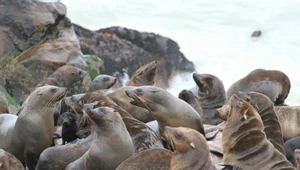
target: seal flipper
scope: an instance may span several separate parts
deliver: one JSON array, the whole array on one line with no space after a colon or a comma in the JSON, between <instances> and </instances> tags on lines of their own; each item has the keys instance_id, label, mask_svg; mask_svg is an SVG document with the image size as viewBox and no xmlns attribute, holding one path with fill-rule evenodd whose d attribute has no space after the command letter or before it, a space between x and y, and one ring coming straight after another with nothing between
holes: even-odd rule
<instances>
[{"instance_id":1,"label":"seal flipper","mask_svg":"<svg viewBox=\"0 0 300 170\"><path fill-rule=\"evenodd\" d=\"M216 148L210 147L209 148L210 152L222 157L223 157L223 151Z\"/></svg>"},{"instance_id":2,"label":"seal flipper","mask_svg":"<svg viewBox=\"0 0 300 170\"><path fill-rule=\"evenodd\" d=\"M212 139L216 136L219 131L219 129L215 129L217 130L214 130L211 132L206 133L205 136L207 141L211 140Z\"/></svg>"},{"instance_id":3,"label":"seal flipper","mask_svg":"<svg viewBox=\"0 0 300 170\"><path fill-rule=\"evenodd\" d=\"M25 151L25 163L29 170L35 170L36 166L38 162L38 158L39 156L34 153L33 153L29 151Z\"/></svg>"},{"instance_id":4,"label":"seal flipper","mask_svg":"<svg viewBox=\"0 0 300 170\"><path fill-rule=\"evenodd\" d=\"M223 166L222 169L219 170L242 170L242 168L232 165L224 164L220 165Z\"/></svg>"}]
</instances>

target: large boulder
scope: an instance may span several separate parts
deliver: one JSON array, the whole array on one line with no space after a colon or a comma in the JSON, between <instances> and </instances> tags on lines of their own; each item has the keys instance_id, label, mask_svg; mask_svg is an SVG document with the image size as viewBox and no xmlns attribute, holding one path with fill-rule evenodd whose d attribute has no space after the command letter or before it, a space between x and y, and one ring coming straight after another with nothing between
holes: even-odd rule
<instances>
[{"instance_id":1,"label":"large boulder","mask_svg":"<svg viewBox=\"0 0 300 170\"><path fill-rule=\"evenodd\" d=\"M104 73L113 75L117 72L123 74L125 71L130 76L140 67L154 60L158 61L158 74L156 81L159 86L166 88L169 86L169 80L176 74L182 72L193 72L195 69L194 64L186 59L184 55L180 52L178 44L174 41L168 38L152 33L139 32L134 30L118 27L114 27L103 29L96 31L91 31L75 24L73 24L76 33L79 39L82 51L85 54L94 54L100 57L104 62L105 66Z\"/></svg>"}]
</instances>

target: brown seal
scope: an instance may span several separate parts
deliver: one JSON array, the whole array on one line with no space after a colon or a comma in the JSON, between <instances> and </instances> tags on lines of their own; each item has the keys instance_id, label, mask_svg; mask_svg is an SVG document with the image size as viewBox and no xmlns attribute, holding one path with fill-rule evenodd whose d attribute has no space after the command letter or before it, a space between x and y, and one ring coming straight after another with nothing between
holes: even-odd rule
<instances>
[{"instance_id":1,"label":"brown seal","mask_svg":"<svg viewBox=\"0 0 300 170\"><path fill-rule=\"evenodd\" d=\"M285 141L286 141L295 137L300 136L300 107L298 106L275 106L275 112L281 127L283 137Z\"/></svg>"},{"instance_id":2,"label":"brown seal","mask_svg":"<svg viewBox=\"0 0 300 170\"><path fill-rule=\"evenodd\" d=\"M109 75L103 74L96 76L91 83L88 90L89 92L103 89L108 89L112 87L117 81L117 78Z\"/></svg>"},{"instance_id":3,"label":"brown seal","mask_svg":"<svg viewBox=\"0 0 300 170\"><path fill-rule=\"evenodd\" d=\"M66 94L66 88L62 87L50 86L43 86L39 87L30 94L28 98L27 103L22 110L20 115L17 119L13 129L9 131L4 135L0 133L0 147L14 155L17 158L30 169L34 169L40 154L43 150L50 146L52 142L53 126L54 122L53 121L54 107L55 103L63 98Z\"/></svg>"},{"instance_id":4,"label":"brown seal","mask_svg":"<svg viewBox=\"0 0 300 170\"><path fill-rule=\"evenodd\" d=\"M94 103L96 104L92 107L94 108L99 107L103 107L105 106L113 108L119 112L133 141L134 147L134 153L149 149L156 148L163 148L162 142L159 136L152 130L146 125L142 122L132 117L129 113L119 106L113 102L110 98L106 96L100 91L96 91L94 92L90 92L85 95L82 99L81 101L81 105L82 105L90 103Z\"/></svg>"},{"instance_id":5,"label":"brown seal","mask_svg":"<svg viewBox=\"0 0 300 170\"><path fill-rule=\"evenodd\" d=\"M197 99L197 97L191 92L193 91L187 90L183 90L179 93L178 98L179 98L183 100L189 104L197 111L201 118L201 119L203 123L205 116L204 118L203 110Z\"/></svg>"},{"instance_id":6,"label":"brown seal","mask_svg":"<svg viewBox=\"0 0 300 170\"><path fill-rule=\"evenodd\" d=\"M75 161L69 164L66 168L66 170L70 170L79 169L77 170L91 169L115 170L122 162L133 154L133 145L132 140L120 115L120 114L113 109L108 107L101 107L94 109L88 109L87 112L92 121L92 130L91 134L93 137L89 150L85 154Z\"/></svg>"},{"instance_id":7,"label":"brown seal","mask_svg":"<svg viewBox=\"0 0 300 170\"><path fill-rule=\"evenodd\" d=\"M276 105L284 105L284 102L288 95L291 87L290 81L287 75L280 71L276 70L275 70L256 69L248 74L248 75L239 80L230 86L228 90L227 91L227 95L229 99L233 94L237 94L239 91L248 92L252 91L262 93L269 97L276 107Z\"/></svg>"},{"instance_id":8,"label":"brown seal","mask_svg":"<svg viewBox=\"0 0 300 170\"><path fill-rule=\"evenodd\" d=\"M0 114L6 113L10 113L9 112L8 102L5 95L0 91Z\"/></svg>"},{"instance_id":9,"label":"brown seal","mask_svg":"<svg viewBox=\"0 0 300 170\"><path fill-rule=\"evenodd\" d=\"M209 74L201 74L193 73L193 78L197 86L196 86L191 89L190 89L197 97L199 103L203 110L204 118L203 123L206 124L216 125L222 122L223 120L219 117L216 114L216 109L222 107L224 103L225 104L227 100L225 91L224 86L221 80L217 77L213 75Z\"/></svg>"},{"instance_id":10,"label":"brown seal","mask_svg":"<svg viewBox=\"0 0 300 170\"><path fill-rule=\"evenodd\" d=\"M196 110L191 106L187 103L180 99L174 96L167 91L163 89L153 86L140 86L130 90L125 91L128 97L132 98L131 104L144 108L148 109L155 117L159 125L159 131L164 140L164 130L165 126L177 127L179 126L188 127L196 130L205 135L203 125L200 117Z\"/></svg>"},{"instance_id":11,"label":"brown seal","mask_svg":"<svg viewBox=\"0 0 300 170\"><path fill-rule=\"evenodd\" d=\"M124 109L135 118L141 121L146 123L151 121L155 120L155 118L149 110L133 105L130 103L132 99L125 94L125 91L131 89L136 88L133 86L126 86L119 88L113 92L107 95L110 98L117 104Z\"/></svg>"},{"instance_id":12,"label":"brown seal","mask_svg":"<svg viewBox=\"0 0 300 170\"><path fill-rule=\"evenodd\" d=\"M155 169L164 170L169 170L170 168L170 161L173 153L168 150L164 149L159 149L155 148L157 149L152 149L146 150L136 153L127 159L118 166L116 170L157 170Z\"/></svg>"},{"instance_id":13,"label":"brown seal","mask_svg":"<svg viewBox=\"0 0 300 170\"><path fill-rule=\"evenodd\" d=\"M216 170L216 167L212 163L210 158L209 151L205 137L201 134L195 130L190 128L180 127L174 128L166 126L165 129L165 136L167 137L168 141L174 150L174 154L172 156L170 164L170 169L173 170L193 169L202 170Z\"/></svg>"},{"instance_id":14,"label":"brown seal","mask_svg":"<svg viewBox=\"0 0 300 170\"><path fill-rule=\"evenodd\" d=\"M53 73L44 80L37 85L37 87L43 86L46 85L51 85L61 87L65 87L70 88L72 84L73 84L83 79L87 74L87 72L81 69L74 66L69 65L65 65L59 68Z\"/></svg>"},{"instance_id":15,"label":"brown seal","mask_svg":"<svg viewBox=\"0 0 300 170\"><path fill-rule=\"evenodd\" d=\"M273 102L265 95L261 93L253 92L249 92L247 93L243 92L239 92L237 96L246 101L252 105L254 107L261 117L264 127L264 131L268 140L273 144L276 149L284 155L285 155L285 152L283 146L284 143L280 125L278 121L278 119L275 113Z\"/></svg>"},{"instance_id":16,"label":"brown seal","mask_svg":"<svg viewBox=\"0 0 300 170\"><path fill-rule=\"evenodd\" d=\"M222 108L217 110L219 115L226 121L222 136L223 158L224 164L234 165L243 169L243 170L264 169L294 169L293 165L286 159L284 155L280 153L266 137L265 133L263 131L264 127L260 116L254 108L248 103L235 95L233 95L230 99L228 103L223 106Z\"/></svg>"},{"instance_id":17,"label":"brown seal","mask_svg":"<svg viewBox=\"0 0 300 170\"><path fill-rule=\"evenodd\" d=\"M154 85L154 80L157 73L157 61L153 61L149 63L140 67L140 68L133 73L128 83L126 84L129 86L137 86L150 85Z\"/></svg>"},{"instance_id":18,"label":"brown seal","mask_svg":"<svg viewBox=\"0 0 300 170\"><path fill-rule=\"evenodd\" d=\"M300 149L295 149L294 154L294 158L296 161L296 166L299 170L300 168Z\"/></svg>"},{"instance_id":19,"label":"brown seal","mask_svg":"<svg viewBox=\"0 0 300 170\"><path fill-rule=\"evenodd\" d=\"M2 149L0 149L0 169L3 170L24 170L24 168L21 162L14 156L8 152L7 152Z\"/></svg>"}]
</instances>

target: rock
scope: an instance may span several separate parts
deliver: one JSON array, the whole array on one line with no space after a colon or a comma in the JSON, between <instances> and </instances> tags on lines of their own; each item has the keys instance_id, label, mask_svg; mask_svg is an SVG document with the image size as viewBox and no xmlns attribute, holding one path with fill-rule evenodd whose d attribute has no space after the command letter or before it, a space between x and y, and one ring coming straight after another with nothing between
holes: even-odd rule
<instances>
[{"instance_id":1,"label":"rock","mask_svg":"<svg viewBox=\"0 0 300 170\"><path fill-rule=\"evenodd\" d=\"M193 72L195 69L193 63L187 60L179 50L179 47L177 43L170 39L153 33L142 33L137 31L119 27L114 27L103 29L96 31L91 31L74 24L73 25L76 33L79 39L82 51L85 54L94 54L99 56L104 62L105 66L104 73L106 74L115 75L116 72L123 74L127 71L128 75L130 76L140 67L154 60L158 61L158 75L156 81L159 86L165 88L169 86L169 81L172 77L174 75L181 72ZM157 82L158 80L162 80L164 82Z\"/></svg>"}]
</instances>

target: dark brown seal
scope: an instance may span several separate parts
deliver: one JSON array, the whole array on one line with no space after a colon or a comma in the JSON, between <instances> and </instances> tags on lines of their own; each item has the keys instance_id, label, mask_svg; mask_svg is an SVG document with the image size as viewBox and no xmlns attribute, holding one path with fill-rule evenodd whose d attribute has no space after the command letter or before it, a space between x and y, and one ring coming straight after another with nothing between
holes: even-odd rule
<instances>
[{"instance_id":1,"label":"dark brown seal","mask_svg":"<svg viewBox=\"0 0 300 170\"><path fill-rule=\"evenodd\" d=\"M283 146L286 154L285 155L288 161L289 161L295 166L297 166L297 161L294 156L294 152L296 149L300 149L300 137L297 137L290 139L285 142Z\"/></svg>"},{"instance_id":2,"label":"dark brown seal","mask_svg":"<svg viewBox=\"0 0 300 170\"><path fill-rule=\"evenodd\" d=\"M62 120L63 118L62 127L62 137L63 143L61 144L66 144L64 143L69 142L73 141L78 138L77 133L78 129L76 119L77 121L77 117L75 113L70 112L66 112L62 114Z\"/></svg>"},{"instance_id":3,"label":"dark brown seal","mask_svg":"<svg viewBox=\"0 0 300 170\"><path fill-rule=\"evenodd\" d=\"M164 130L165 126L178 127L178 126L189 127L196 130L205 135L203 125L200 117L196 110L191 106L187 103L180 99L174 96L167 91L163 89L153 86L140 86L130 90L126 90L127 96L133 99L130 103L137 106L148 109L155 117L159 125L159 132L164 139Z\"/></svg>"},{"instance_id":4,"label":"dark brown seal","mask_svg":"<svg viewBox=\"0 0 300 170\"><path fill-rule=\"evenodd\" d=\"M276 149L284 155L285 155L285 152L283 146L284 143L281 128L277 117L275 113L273 102L265 95L261 93L254 92L250 92L246 93L244 92L239 92L237 96L246 101L252 105L254 107L261 117L264 127L264 131L268 140L273 144Z\"/></svg>"},{"instance_id":5,"label":"dark brown seal","mask_svg":"<svg viewBox=\"0 0 300 170\"><path fill-rule=\"evenodd\" d=\"M43 86L46 85L51 85L61 87L65 87L70 88L72 84L73 84L83 79L87 74L87 72L81 69L74 66L69 65L65 65L59 68L53 73L44 80L37 85L37 87Z\"/></svg>"},{"instance_id":6,"label":"dark brown seal","mask_svg":"<svg viewBox=\"0 0 300 170\"><path fill-rule=\"evenodd\" d=\"M21 162L14 156L8 152L7 152L2 149L0 149L0 169L3 170L24 170L24 168Z\"/></svg>"},{"instance_id":7,"label":"dark brown seal","mask_svg":"<svg viewBox=\"0 0 300 170\"><path fill-rule=\"evenodd\" d=\"M276 105L283 105L285 100L287 97L289 93L291 85L288 76L284 73L280 71L276 70L275 70L256 69L248 74L248 75L239 80L230 86L228 90L227 91L227 95L229 99L233 94L237 94L239 91L248 92L252 91L257 92L264 94L269 97L276 107Z\"/></svg>"},{"instance_id":8,"label":"dark brown seal","mask_svg":"<svg viewBox=\"0 0 300 170\"><path fill-rule=\"evenodd\" d=\"M165 129L165 136L167 137L168 141L174 150L174 154L172 156L170 164L170 169L173 170L193 169L202 170L216 170L216 167L212 164L209 153L210 152L208 147L204 136L195 130L190 128L180 127L174 128L166 126Z\"/></svg>"},{"instance_id":9,"label":"dark brown seal","mask_svg":"<svg viewBox=\"0 0 300 170\"><path fill-rule=\"evenodd\" d=\"M254 108L248 103L235 95L233 95L230 99L228 103L224 105L222 109L218 109L218 113L226 122L223 132L222 136L223 158L224 164L234 165L243 169L243 170L264 169L294 169L293 165L286 159L284 155L279 152L266 137L265 133L263 131L264 127L260 116Z\"/></svg>"},{"instance_id":10,"label":"dark brown seal","mask_svg":"<svg viewBox=\"0 0 300 170\"><path fill-rule=\"evenodd\" d=\"M118 166L116 170L157 170L155 169L164 170L169 170L170 168L170 161L173 153L168 150L164 149L159 149L155 148L157 149L151 149L143 151L136 153L127 159Z\"/></svg>"},{"instance_id":11,"label":"dark brown seal","mask_svg":"<svg viewBox=\"0 0 300 170\"><path fill-rule=\"evenodd\" d=\"M201 74L193 73L193 78L196 84L197 85L190 90L197 96L197 98L199 103L203 110L204 118L203 123L206 124L216 125L222 122L223 120L219 117L216 114L216 109L222 107L225 102L227 101L224 86L221 80L217 77L213 75L209 74Z\"/></svg>"},{"instance_id":12,"label":"dark brown seal","mask_svg":"<svg viewBox=\"0 0 300 170\"><path fill-rule=\"evenodd\" d=\"M87 112L92 121L92 130L91 134L93 137L90 147L86 153L78 159L67 166L65 170L72 170L76 169L81 170L85 169L114 170L126 159L132 155L134 150L132 140L120 115L120 114L113 109L108 107L100 107L95 109L88 109Z\"/></svg>"},{"instance_id":13,"label":"dark brown seal","mask_svg":"<svg viewBox=\"0 0 300 170\"><path fill-rule=\"evenodd\" d=\"M275 112L281 127L282 132L284 140L286 141L295 137L300 136L300 107L298 106L275 106Z\"/></svg>"},{"instance_id":14,"label":"dark brown seal","mask_svg":"<svg viewBox=\"0 0 300 170\"><path fill-rule=\"evenodd\" d=\"M113 92L107 95L110 98L118 105L128 112L130 114L135 118L141 121L146 123L151 121L155 120L155 118L149 110L144 108L139 107L131 104L132 99L125 94L125 91L131 89L136 88L133 86L125 86L119 88Z\"/></svg>"},{"instance_id":15,"label":"dark brown seal","mask_svg":"<svg viewBox=\"0 0 300 170\"><path fill-rule=\"evenodd\" d=\"M153 61L149 63L140 67L140 68L133 73L128 83L126 84L129 86L137 86L150 85L154 85L154 80L157 73L157 61Z\"/></svg>"},{"instance_id":16,"label":"dark brown seal","mask_svg":"<svg viewBox=\"0 0 300 170\"><path fill-rule=\"evenodd\" d=\"M17 119L13 129L7 132L6 136L0 136L0 147L14 155L17 158L30 169L34 169L40 154L43 150L50 146L52 142L53 126L54 122L53 121L54 107L55 103L63 98L66 94L66 88L62 87L50 86L43 86L39 87L30 94L28 98L27 103L22 110L20 115Z\"/></svg>"},{"instance_id":17,"label":"dark brown seal","mask_svg":"<svg viewBox=\"0 0 300 170\"><path fill-rule=\"evenodd\" d=\"M5 94L3 94L0 90L0 114L7 113L9 113L9 109L8 102L6 98Z\"/></svg>"},{"instance_id":18,"label":"dark brown seal","mask_svg":"<svg viewBox=\"0 0 300 170\"><path fill-rule=\"evenodd\" d=\"M204 118L203 110L197 99L197 97L191 92L193 91L187 90L183 90L179 93L178 98L179 98L183 100L189 104L197 111L201 118L201 119L203 123L205 116Z\"/></svg>"},{"instance_id":19,"label":"dark brown seal","mask_svg":"<svg viewBox=\"0 0 300 170\"><path fill-rule=\"evenodd\" d=\"M117 78L109 75L103 74L96 76L91 83L89 87L89 92L103 89L108 89L112 87L117 81Z\"/></svg>"}]
</instances>

